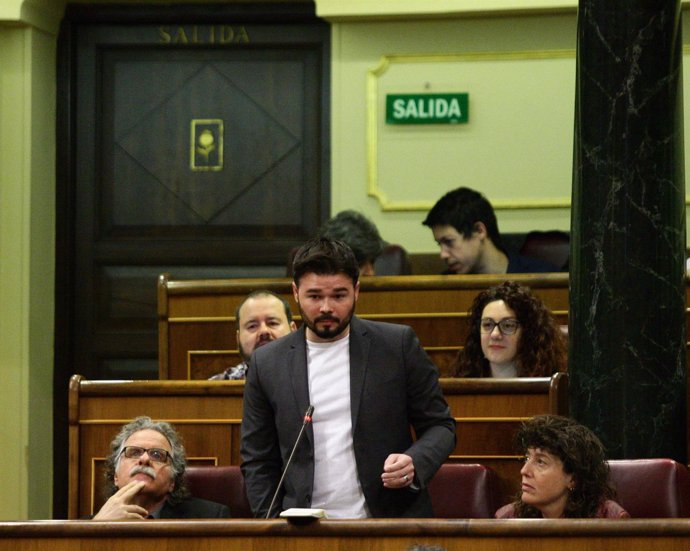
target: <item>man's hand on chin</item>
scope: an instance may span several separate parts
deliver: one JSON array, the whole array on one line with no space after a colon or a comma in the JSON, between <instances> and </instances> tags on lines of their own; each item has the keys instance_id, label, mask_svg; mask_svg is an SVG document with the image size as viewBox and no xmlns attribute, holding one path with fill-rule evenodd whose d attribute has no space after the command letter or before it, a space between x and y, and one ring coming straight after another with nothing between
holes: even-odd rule
<instances>
[{"instance_id":1,"label":"man's hand on chin","mask_svg":"<svg viewBox=\"0 0 690 551\"><path fill-rule=\"evenodd\" d=\"M92 520L126 520L145 519L148 515L148 511L142 507L133 503L134 498L143 488L147 482L137 480L133 480L121 488L109 498Z\"/></svg>"}]
</instances>

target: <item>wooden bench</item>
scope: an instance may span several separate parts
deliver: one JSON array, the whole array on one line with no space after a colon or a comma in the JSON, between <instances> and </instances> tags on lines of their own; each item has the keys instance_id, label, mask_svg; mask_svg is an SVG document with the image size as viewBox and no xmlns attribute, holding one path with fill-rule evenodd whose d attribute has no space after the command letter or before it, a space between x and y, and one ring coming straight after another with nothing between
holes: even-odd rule
<instances>
[{"instance_id":1,"label":"wooden bench","mask_svg":"<svg viewBox=\"0 0 690 551\"><path fill-rule=\"evenodd\" d=\"M32 522L0 522L0 551L63 551L105 549L109 551L126 551L147 547L169 551L203 550L208 551L331 551L354 550L401 551L421 545L433 545L448 551L512 551L519 549L529 551L555 549L562 551L627 551L632 550L679 551L687 548L690 537L690 519L625 519L621 520L581 519L528 519L524 520L464 519L387 519L319 520L301 524L284 519L272 520L203 520L185 519L144 522L72 522L68 521Z\"/></svg>"},{"instance_id":2,"label":"wooden bench","mask_svg":"<svg viewBox=\"0 0 690 551\"><path fill-rule=\"evenodd\" d=\"M97 511L102 504L103 470L110 442L123 425L141 414L173 423L182 436L190 465L240 465L240 432L244 381L89 381L75 374L69 383L69 519L79 518ZM521 421L540 413L567 414L567 374L558 374L551 378L526 379L441 379L441 387L457 424L457 445L450 458L451 462L480 463L492 468L499 477L504 501L508 502L518 488L521 458L515 454L512 444L513 433Z\"/></svg>"},{"instance_id":3,"label":"wooden bench","mask_svg":"<svg viewBox=\"0 0 690 551\"><path fill-rule=\"evenodd\" d=\"M241 361L236 342L235 309L248 293L257 289L269 289L288 300L295 314L299 314L292 296L290 279L242 279L177 281L163 274L158 281L159 373L159 379L205 379ZM356 313L363 318L410 325L416 332L422 345L438 367L442 377L452 376L450 367L467 335L467 312L478 292L506 280L506 276L469 275L465 276L388 276L363 278ZM567 325L568 297L568 273L547 274L511 274L510 278L529 286L550 308L559 324Z\"/></svg>"}]
</instances>

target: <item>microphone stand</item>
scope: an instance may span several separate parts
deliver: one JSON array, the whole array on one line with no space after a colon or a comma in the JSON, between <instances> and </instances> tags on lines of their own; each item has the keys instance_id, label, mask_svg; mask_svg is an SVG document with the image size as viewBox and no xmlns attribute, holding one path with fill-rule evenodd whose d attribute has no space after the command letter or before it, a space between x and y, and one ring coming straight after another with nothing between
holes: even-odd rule
<instances>
[{"instance_id":1,"label":"microphone stand","mask_svg":"<svg viewBox=\"0 0 690 551\"><path fill-rule=\"evenodd\" d=\"M314 409L314 405L310 405L305 413L302 426L293 446L292 450L286 464L266 514L266 519L270 519L270 514L272 510L281 488L286 474L291 463L295 452L304 432L306 426L311 422Z\"/></svg>"}]
</instances>

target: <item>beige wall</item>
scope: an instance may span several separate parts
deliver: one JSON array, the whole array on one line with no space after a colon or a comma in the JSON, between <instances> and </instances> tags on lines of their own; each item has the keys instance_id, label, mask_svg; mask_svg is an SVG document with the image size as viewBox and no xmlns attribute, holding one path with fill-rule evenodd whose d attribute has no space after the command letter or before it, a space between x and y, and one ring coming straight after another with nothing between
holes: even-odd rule
<instances>
[{"instance_id":1,"label":"beige wall","mask_svg":"<svg viewBox=\"0 0 690 551\"><path fill-rule=\"evenodd\" d=\"M50 518L52 497L52 407L55 201L55 46L57 21L54 2L44 10L41 2L22 3L3 0L0 12L0 163L0 333L0 451L0 519Z\"/></svg>"},{"instance_id":2,"label":"beige wall","mask_svg":"<svg viewBox=\"0 0 690 551\"><path fill-rule=\"evenodd\" d=\"M436 250L429 230L421 225L426 212L443 193L462 185L483 191L496 207L501 231L513 232L534 229L568 229L570 190L571 186L576 24L574 15L540 15L520 17L480 17L408 22L346 22L333 24L333 182L332 211L356 207L376 220L384 238L404 245L410 252L427 252ZM468 92L470 96L470 119L468 124L437 126L392 126L384 124L385 93Z\"/></svg>"},{"instance_id":3,"label":"beige wall","mask_svg":"<svg viewBox=\"0 0 690 551\"><path fill-rule=\"evenodd\" d=\"M332 73L332 211L356 207L375 219L386 239L405 245L412 252L436 251L428 231L420 225L426 209L446 190L462 184L484 190L497 205L500 228L506 232L569 227L569 197L571 165L576 0L316 0L317 12L333 24ZM0 239L0 503L0 519L50 518L52 466L52 393L55 213L55 51L58 26L65 0L0 0ZM381 101L386 92L437 91L469 91L471 122L466 127L444 128L390 129L381 124ZM690 90L690 71L685 71L685 89Z\"/></svg>"},{"instance_id":4,"label":"beige wall","mask_svg":"<svg viewBox=\"0 0 690 551\"><path fill-rule=\"evenodd\" d=\"M428 2L378 2L363 0L352 3L318 0L319 13L332 23L333 177L332 212L355 207L375 220L385 239L404 245L410 252L431 252L436 250L429 230L421 225L427 211L443 193L460 185L482 190L495 206L501 232L524 232L535 229L570 229L575 78L575 52L577 27L576 2L520 2L516 0ZM470 96L470 122L464 126L392 126L384 124L385 93L419 93L468 92ZM418 19L410 21L394 16L392 6L400 4L400 10ZM685 37L688 45L688 11L685 3ZM686 70L684 88L690 91L690 71ZM686 143L690 143L690 123L685 123ZM541 9L514 11L527 5ZM686 173L690 168L690 155L686 155ZM685 114L690 113L686 91ZM686 46L685 60L689 60L690 47Z\"/></svg>"}]
</instances>

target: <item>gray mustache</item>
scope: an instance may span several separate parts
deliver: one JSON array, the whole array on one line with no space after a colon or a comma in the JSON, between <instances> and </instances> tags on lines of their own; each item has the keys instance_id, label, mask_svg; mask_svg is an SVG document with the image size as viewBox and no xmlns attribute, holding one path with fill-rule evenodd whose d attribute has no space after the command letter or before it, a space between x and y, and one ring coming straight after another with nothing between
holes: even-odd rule
<instances>
[{"instance_id":1,"label":"gray mustache","mask_svg":"<svg viewBox=\"0 0 690 551\"><path fill-rule=\"evenodd\" d=\"M139 465L134 467L130 473L130 476L133 476L139 473L145 474L149 476L154 480L156 479L156 471L152 467L141 465Z\"/></svg>"}]
</instances>

